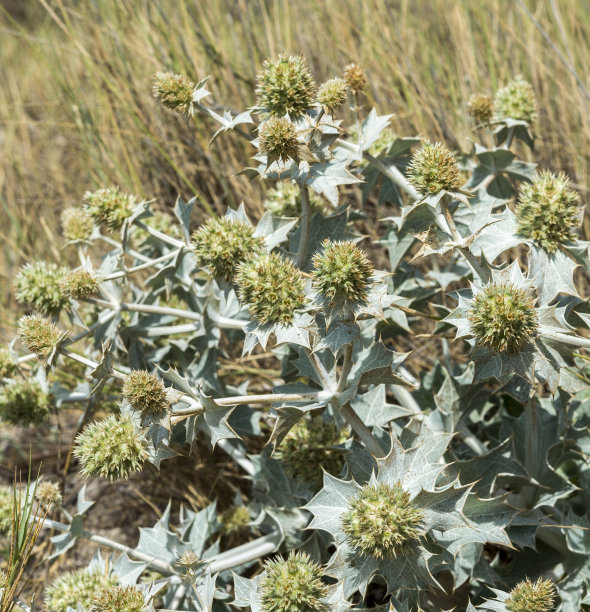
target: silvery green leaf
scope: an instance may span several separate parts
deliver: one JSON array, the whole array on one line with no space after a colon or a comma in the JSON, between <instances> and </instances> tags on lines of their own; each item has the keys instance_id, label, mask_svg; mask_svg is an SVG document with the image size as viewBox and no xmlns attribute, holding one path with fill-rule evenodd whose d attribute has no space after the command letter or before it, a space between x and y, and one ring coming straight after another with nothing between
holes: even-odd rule
<instances>
[{"instance_id":1,"label":"silvery green leaf","mask_svg":"<svg viewBox=\"0 0 590 612\"><path fill-rule=\"evenodd\" d=\"M386 400L385 385L378 385L366 393L357 395L351 403L355 411L367 427L382 427L394 419L410 416L412 412L406 408L393 404L388 404Z\"/></svg>"},{"instance_id":2,"label":"silvery green leaf","mask_svg":"<svg viewBox=\"0 0 590 612\"><path fill-rule=\"evenodd\" d=\"M529 269L537 290L537 294L541 305L549 304L559 293L578 295L573 279L574 273L579 264L574 261L565 253L558 249L555 253L549 253L537 246L531 244L529 255Z\"/></svg>"},{"instance_id":3,"label":"silvery green leaf","mask_svg":"<svg viewBox=\"0 0 590 612\"><path fill-rule=\"evenodd\" d=\"M190 543L190 549L198 556L202 556L206 541L216 532L216 526L217 502L215 501L196 513L181 506L181 524L180 533L183 541Z\"/></svg>"},{"instance_id":4,"label":"silvery green leaf","mask_svg":"<svg viewBox=\"0 0 590 612\"><path fill-rule=\"evenodd\" d=\"M326 197L334 207L338 206L339 197L338 190L339 186L357 183L361 181L351 174L346 167L346 162L339 162L335 161L327 163L318 163L312 164L304 179L305 184L309 185L315 192Z\"/></svg>"},{"instance_id":5,"label":"silvery green leaf","mask_svg":"<svg viewBox=\"0 0 590 612\"><path fill-rule=\"evenodd\" d=\"M190 218L192 210L197 200L196 196L192 198L186 203L178 196L174 208L174 213L182 225L186 242L188 243L190 239Z\"/></svg>"},{"instance_id":6,"label":"silvery green leaf","mask_svg":"<svg viewBox=\"0 0 590 612\"><path fill-rule=\"evenodd\" d=\"M388 126L393 115L377 115L376 109L372 108L368 115L364 120L362 125L362 129L360 137L360 143L364 151L368 150L378 139L384 129Z\"/></svg>"},{"instance_id":7,"label":"silvery green leaf","mask_svg":"<svg viewBox=\"0 0 590 612\"><path fill-rule=\"evenodd\" d=\"M307 313L296 313L294 317L293 323L289 326L278 325L274 327L274 332L277 346L284 343L302 346L309 349L311 348L310 339L308 328L311 324L313 318Z\"/></svg>"},{"instance_id":8,"label":"silvery green leaf","mask_svg":"<svg viewBox=\"0 0 590 612\"><path fill-rule=\"evenodd\" d=\"M192 388L187 379L179 374L176 370L171 367L169 367L166 371L157 364L154 364L155 366L165 379L173 383L174 387L180 391L196 400L198 399L198 393Z\"/></svg>"},{"instance_id":9,"label":"silvery green leaf","mask_svg":"<svg viewBox=\"0 0 590 612\"><path fill-rule=\"evenodd\" d=\"M189 549L189 545L182 542L178 536L158 522L153 527L149 528L141 527L140 530L139 542L135 550L143 554L148 555L153 559L168 563L174 563L185 550Z\"/></svg>"},{"instance_id":10,"label":"silvery green leaf","mask_svg":"<svg viewBox=\"0 0 590 612\"><path fill-rule=\"evenodd\" d=\"M456 245L455 241L451 235L432 226L431 228L414 236L418 240L423 244L420 249L416 254L411 261L433 254L441 255L454 249Z\"/></svg>"},{"instance_id":11,"label":"silvery green leaf","mask_svg":"<svg viewBox=\"0 0 590 612\"><path fill-rule=\"evenodd\" d=\"M304 416L307 411L303 408L292 406L285 406L276 409L277 417L271 435L268 440L267 444L275 447L279 446L284 438L289 432L295 424L297 424Z\"/></svg>"},{"instance_id":12,"label":"silvery green leaf","mask_svg":"<svg viewBox=\"0 0 590 612\"><path fill-rule=\"evenodd\" d=\"M73 547L77 540L76 536L75 538L68 530L68 532L57 535L51 537L51 542L54 549L52 553L48 556L48 560L51 560L63 554Z\"/></svg>"},{"instance_id":13,"label":"silvery green leaf","mask_svg":"<svg viewBox=\"0 0 590 612\"><path fill-rule=\"evenodd\" d=\"M228 424L227 419L234 410L234 406L219 406L212 397L205 394L201 389L197 389L198 398L204 409L197 417L196 421L199 428L203 430L209 435L212 447L214 448L219 440L230 438L239 438L233 429Z\"/></svg>"},{"instance_id":14,"label":"silvery green leaf","mask_svg":"<svg viewBox=\"0 0 590 612\"><path fill-rule=\"evenodd\" d=\"M190 598L197 612L211 612L213 604L213 601L216 590L216 580L217 576L212 576L208 573L198 581L198 586L194 585L191 585L190 590Z\"/></svg>"},{"instance_id":15,"label":"silvery green leaf","mask_svg":"<svg viewBox=\"0 0 590 612\"><path fill-rule=\"evenodd\" d=\"M77 515L83 515L94 505L95 501L89 501L85 499L86 489L86 483L80 489L77 496Z\"/></svg>"},{"instance_id":16,"label":"silvery green leaf","mask_svg":"<svg viewBox=\"0 0 590 612\"><path fill-rule=\"evenodd\" d=\"M228 111L226 109L223 114L223 118L224 124L217 130L209 141L209 145L222 133L233 129L242 124L250 124L254 122L251 116L251 110L246 111L234 116ZM210 94L208 91L206 95Z\"/></svg>"},{"instance_id":17,"label":"silvery green leaf","mask_svg":"<svg viewBox=\"0 0 590 612\"><path fill-rule=\"evenodd\" d=\"M118 582L123 585L136 585L137 581L148 565L146 562L131 560L124 551L112 565L112 571L117 577Z\"/></svg>"},{"instance_id":18,"label":"silvery green leaf","mask_svg":"<svg viewBox=\"0 0 590 612\"><path fill-rule=\"evenodd\" d=\"M234 594L235 598L232 604L239 607L250 607L252 612L262 612L261 604L260 604L258 596L258 587L261 576L260 574L252 579L244 578L238 574L232 572L234 583Z\"/></svg>"},{"instance_id":19,"label":"silvery green leaf","mask_svg":"<svg viewBox=\"0 0 590 612\"><path fill-rule=\"evenodd\" d=\"M349 344L360 337L360 331L357 323L348 321L338 321L329 327L326 335L321 337L315 348L316 350L329 349L337 356L340 350L344 345Z\"/></svg>"},{"instance_id":20,"label":"silvery green leaf","mask_svg":"<svg viewBox=\"0 0 590 612\"><path fill-rule=\"evenodd\" d=\"M500 213L494 215L490 209L475 216L470 227L470 231L475 232L480 228L483 228L472 243L470 248L474 255L478 256L484 253L488 261L492 262L502 253L507 250L516 247L524 241L517 236L517 225L515 216L510 209L507 208Z\"/></svg>"},{"instance_id":21,"label":"silvery green leaf","mask_svg":"<svg viewBox=\"0 0 590 612\"><path fill-rule=\"evenodd\" d=\"M270 251L283 242L287 240L288 235L291 230L297 223L297 219L289 219L274 217L270 211L266 211L258 223L254 232L254 237L263 237L266 248Z\"/></svg>"}]
</instances>

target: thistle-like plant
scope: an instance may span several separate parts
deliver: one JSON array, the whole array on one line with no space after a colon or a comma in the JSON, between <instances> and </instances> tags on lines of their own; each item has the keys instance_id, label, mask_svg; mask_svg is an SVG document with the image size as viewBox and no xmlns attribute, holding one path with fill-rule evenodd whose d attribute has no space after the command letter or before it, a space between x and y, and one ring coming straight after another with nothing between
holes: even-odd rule
<instances>
[{"instance_id":1,"label":"thistle-like plant","mask_svg":"<svg viewBox=\"0 0 590 612\"><path fill-rule=\"evenodd\" d=\"M45 481L45 480L38 484L35 493L35 498L48 512L55 507L61 507L63 500L59 484L55 482Z\"/></svg>"},{"instance_id":2,"label":"thistle-like plant","mask_svg":"<svg viewBox=\"0 0 590 612\"><path fill-rule=\"evenodd\" d=\"M68 273L63 276L60 282L61 288L65 295L74 299L84 299L96 296L99 291L99 281L96 275L92 272L82 268L79 268Z\"/></svg>"},{"instance_id":3,"label":"thistle-like plant","mask_svg":"<svg viewBox=\"0 0 590 612\"><path fill-rule=\"evenodd\" d=\"M69 304L69 300L62 287L62 282L68 270L53 263L41 261L31 264L26 264L18 270L15 281L15 296L19 302L30 305L42 314L48 316L56 315Z\"/></svg>"},{"instance_id":4,"label":"thistle-like plant","mask_svg":"<svg viewBox=\"0 0 590 612\"><path fill-rule=\"evenodd\" d=\"M350 89L346 79L334 78L323 83L319 88L317 94L317 100L320 105L327 113L332 114L341 107L344 102L345 101Z\"/></svg>"},{"instance_id":5,"label":"thistle-like plant","mask_svg":"<svg viewBox=\"0 0 590 612\"><path fill-rule=\"evenodd\" d=\"M278 184L266 194L266 198L264 204L266 209L276 216L287 217L300 217L302 208L301 199L301 190L294 184L286 182L278 183ZM315 192L310 192L310 206L313 213L326 214L328 207L327 201L320 198Z\"/></svg>"},{"instance_id":6,"label":"thistle-like plant","mask_svg":"<svg viewBox=\"0 0 590 612\"><path fill-rule=\"evenodd\" d=\"M67 331L63 331L56 325L47 319L39 315L26 315L19 319L19 336L26 346L41 359L47 362L51 362L57 351L65 341L69 335Z\"/></svg>"},{"instance_id":7,"label":"thistle-like plant","mask_svg":"<svg viewBox=\"0 0 590 612\"><path fill-rule=\"evenodd\" d=\"M420 194L425 196L437 194L442 191L454 192L458 191L463 183L458 165L454 157L443 143L432 144L426 141L414 154L409 165L409 178Z\"/></svg>"},{"instance_id":8,"label":"thistle-like plant","mask_svg":"<svg viewBox=\"0 0 590 612\"><path fill-rule=\"evenodd\" d=\"M123 387L123 397L128 401L131 406L141 414L142 423L148 423L153 419L158 420L165 416L170 407L170 401L165 386L162 381L153 374L143 370L133 370L125 379Z\"/></svg>"},{"instance_id":9,"label":"thistle-like plant","mask_svg":"<svg viewBox=\"0 0 590 612\"><path fill-rule=\"evenodd\" d=\"M88 213L97 224L103 225L110 230L116 230L120 229L124 222L131 214L136 203L136 197L121 191L119 187L115 186L109 186L111 187L99 189L93 192L88 191L84 194L83 199Z\"/></svg>"},{"instance_id":10,"label":"thistle-like plant","mask_svg":"<svg viewBox=\"0 0 590 612\"><path fill-rule=\"evenodd\" d=\"M365 90L368 84L368 79L362 67L354 63L350 63L345 68L343 72L343 76L352 93L356 94Z\"/></svg>"},{"instance_id":11,"label":"thistle-like plant","mask_svg":"<svg viewBox=\"0 0 590 612\"><path fill-rule=\"evenodd\" d=\"M15 425L37 425L47 421L54 406L51 395L44 390L39 382L32 380L15 381L0 388L0 417L3 421Z\"/></svg>"},{"instance_id":12,"label":"thistle-like plant","mask_svg":"<svg viewBox=\"0 0 590 612\"><path fill-rule=\"evenodd\" d=\"M90 609L94 597L105 589L117 585L114 577L105 574L103 569L83 569L62 574L51 583L46 591L45 604L49 612L65 612L69 608L76 608L79 603L86 609Z\"/></svg>"},{"instance_id":13,"label":"thistle-like plant","mask_svg":"<svg viewBox=\"0 0 590 612\"><path fill-rule=\"evenodd\" d=\"M267 158L269 165L277 161L285 163L291 160L298 160L300 155L301 143L298 138L297 131L294 124L286 117L272 117L261 124L259 135L259 146L260 150Z\"/></svg>"},{"instance_id":14,"label":"thistle-like plant","mask_svg":"<svg viewBox=\"0 0 590 612\"><path fill-rule=\"evenodd\" d=\"M494 115L493 99L487 95L478 93L470 95L467 105L467 110L470 116L478 123L485 124L490 122Z\"/></svg>"},{"instance_id":15,"label":"thistle-like plant","mask_svg":"<svg viewBox=\"0 0 590 612\"><path fill-rule=\"evenodd\" d=\"M504 87L500 88L496 93L494 99L494 106L496 117L500 119L509 118L520 121L524 121L530 124L535 122L537 115L537 108L533 89L530 83L525 80L519 75Z\"/></svg>"},{"instance_id":16,"label":"thistle-like plant","mask_svg":"<svg viewBox=\"0 0 590 612\"><path fill-rule=\"evenodd\" d=\"M152 85L154 97L160 101L163 105L172 110L179 113L191 116L194 112L193 103L193 95L196 89L196 85L189 79L183 75L170 72L159 72L154 76Z\"/></svg>"},{"instance_id":17,"label":"thistle-like plant","mask_svg":"<svg viewBox=\"0 0 590 612\"><path fill-rule=\"evenodd\" d=\"M130 585L128 586L111 586L101 591L94 594L92 598L92 605L91 610L98 612L142 612L146 607L142 591L135 586Z\"/></svg>"},{"instance_id":18,"label":"thistle-like plant","mask_svg":"<svg viewBox=\"0 0 590 612\"><path fill-rule=\"evenodd\" d=\"M67 241L72 244L83 244L88 243L94 227L93 218L85 208L77 207L64 209L61 215L61 221L63 234Z\"/></svg>"},{"instance_id":19,"label":"thistle-like plant","mask_svg":"<svg viewBox=\"0 0 590 612\"><path fill-rule=\"evenodd\" d=\"M0 350L0 379L6 378L12 375L17 370L17 365L14 358L12 354L8 349L1 347Z\"/></svg>"}]
</instances>

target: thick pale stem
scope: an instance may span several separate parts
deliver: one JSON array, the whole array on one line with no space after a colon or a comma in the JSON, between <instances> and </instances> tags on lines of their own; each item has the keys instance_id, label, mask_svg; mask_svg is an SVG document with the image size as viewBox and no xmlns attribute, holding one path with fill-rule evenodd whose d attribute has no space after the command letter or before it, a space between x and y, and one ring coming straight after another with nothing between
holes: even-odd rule
<instances>
[{"instance_id":1,"label":"thick pale stem","mask_svg":"<svg viewBox=\"0 0 590 612\"><path fill-rule=\"evenodd\" d=\"M299 268L303 269L307 261L310 237L311 223L311 210L309 192L307 185L300 185L301 201L301 231L296 262Z\"/></svg>"},{"instance_id":2,"label":"thick pale stem","mask_svg":"<svg viewBox=\"0 0 590 612\"><path fill-rule=\"evenodd\" d=\"M345 387L353 364L352 360L353 352L353 348L352 343L346 346L344 354L344 358L341 372L336 389L336 393L340 393Z\"/></svg>"},{"instance_id":3,"label":"thick pale stem","mask_svg":"<svg viewBox=\"0 0 590 612\"><path fill-rule=\"evenodd\" d=\"M590 349L590 338L550 331L544 331L541 328L541 335L546 338L552 340L579 347L584 348Z\"/></svg>"},{"instance_id":4,"label":"thick pale stem","mask_svg":"<svg viewBox=\"0 0 590 612\"><path fill-rule=\"evenodd\" d=\"M181 249L179 248L164 255L156 259L151 260L142 264L110 274L103 279L105 281L109 281L124 277L125 277L139 271L144 270L157 265L175 257L180 253Z\"/></svg>"},{"instance_id":5,"label":"thick pale stem","mask_svg":"<svg viewBox=\"0 0 590 612\"><path fill-rule=\"evenodd\" d=\"M381 446L373 434L360 418L349 403L346 403L340 406L340 411L353 430L365 445L368 451L376 458L383 457L385 454Z\"/></svg>"},{"instance_id":6,"label":"thick pale stem","mask_svg":"<svg viewBox=\"0 0 590 612\"><path fill-rule=\"evenodd\" d=\"M138 227L142 229L152 236L158 239L163 242L168 244L174 247L181 248L186 246L184 242L171 237L147 225L141 221L135 221L134 224Z\"/></svg>"},{"instance_id":7,"label":"thick pale stem","mask_svg":"<svg viewBox=\"0 0 590 612\"><path fill-rule=\"evenodd\" d=\"M277 551L281 538L280 533L274 532L246 544L236 547L218 555L211 560L209 567L211 574L236 567L243 564L257 559Z\"/></svg>"},{"instance_id":8,"label":"thick pale stem","mask_svg":"<svg viewBox=\"0 0 590 612\"><path fill-rule=\"evenodd\" d=\"M63 355L86 366L94 369L98 367L98 362L77 354L66 349L59 349L59 352ZM115 378L122 380L126 380L126 374L123 373L116 370L111 370L110 374Z\"/></svg>"}]
</instances>

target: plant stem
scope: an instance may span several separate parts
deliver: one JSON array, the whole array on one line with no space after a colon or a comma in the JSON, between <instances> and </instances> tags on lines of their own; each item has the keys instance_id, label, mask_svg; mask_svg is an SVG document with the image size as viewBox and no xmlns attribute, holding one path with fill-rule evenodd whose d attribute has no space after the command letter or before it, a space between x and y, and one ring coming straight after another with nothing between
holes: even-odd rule
<instances>
[{"instance_id":1,"label":"plant stem","mask_svg":"<svg viewBox=\"0 0 590 612\"><path fill-rule=\"evenodd\" d=\"M301 231L296 262L299 268L303 269L307 261L308 251L310 238L311 222L311 210L308 185L300 184L301 202Z\"/></svg>"},{"instance_id":2,"label":"plant stem","mask_svg":"<svg viewBox=\"0 0 590 612\"><path fill-rule=\"evenodd\" d=\"M138 227L142 229L152 236L174 247L181 248L186 246L184 242L171 237L147 225L141 221L134 221L134 224Z\"/></svg>"},{"instance_id":3,"label":"plant stem","mask_svg":"<svg viewBox=\"0 0 590 612\"><path fill-rule=\"evenodd\" d=\"M179 248L162 256L131 268L112 273L104 278L103 281L109 281L124 277L134 273L151 267L164 262L175 257L183 250Z\"/></svg>"},{"instance_id":4,"label":"plant stem","mask_svg":"<svg viewBox=\"0 0 590 612\"><path fill-rule=\"evenodd\" d=\"M76 353L70 351L64 348L60 348L59 351L62 355L66 356L86 366L94 369L98 367L98 362L89 359ZM110 375L117 379L124 380L126 379L126 374L113 369L110 373Z\"/></svg>"},{"instance_id":5,"label":"plant stem","mask_svg":"<svg viewBox=\"0 0 590 612\"><path fill-rule=\"evenodd\" d=\"M546 338L560 342L570 345L577 346L581 348L590 348L590 338L581 337L581 336L567 334L551 331L543 331L543 328L541 328L541 335Z\"/></svg>"},{"instance_id":6,"label":"plant stem","mask_svg":"<svg viewBox=\"0 0 590 612\"><path fill-rule=\"evenodd\" d=\"M252 477L256 472L254 465L240 449L229 439L222 439L218 441L217 445L241 467L247 473Z\"/></svg>"},{"instance_id":7,"label":"plant stem","mask_svg":"<svg viewBox=\"0 0 590 612\"><path fill-rule=\"evenodd\" d=\"M373 434L363 422L349 403L346 403L340 406L340 411L351 427L365 445L367 449L375 458L379 458L385 455L381 446Z\"/></svg>"},{"instance_id":8,"label":"plant stem","mask_svg":"<svg viewBox=\"0 0 590 612\"><path fill-rule=\"evenodd\" d=\"M224 552L212 558L209 566L209 570L211 574L230 569L272 553L277 550L282 538L278 532L273 532L255 540Z\"/></svg>"},{"instance_id":9,"label":"plant stem","mask_svg":"<svg viewBox=\"0 0 590 612\"><path fill-rule=\"evenodd\" d=\"M341 373L336 388L336 393L342 392L347 382L352 366L353 347L352 342L346 346L344 353L344 358Z\"/></svg>"}]
</instances>

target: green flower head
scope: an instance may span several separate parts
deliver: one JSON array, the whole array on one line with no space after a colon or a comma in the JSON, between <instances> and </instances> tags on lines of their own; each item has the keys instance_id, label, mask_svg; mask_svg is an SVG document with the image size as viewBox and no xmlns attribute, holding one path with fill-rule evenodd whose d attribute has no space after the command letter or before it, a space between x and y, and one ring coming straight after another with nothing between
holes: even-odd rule
<instances>
[{"instance_id":1,"label":"green flower head","mask_svg":"<svg viewBox=\"0 0 590 612\"><path fill-rule=\"evenodd\" d=\"M117 186L106 187L93 192L88 191L84 194L83 199L86 205L86 210L96 223L104 225L110 230L116 230L120 229L125 221L131 214L136 203L136 197L132 195L124 193Z\"/></svg>"},{"instance_id":2,"label":"green flower head","mask_svg":"<svg viewBox=\"0 0 590 612\"><path fill-rule=\"evenodd\" d=\"M95 274L85 269L80 268L72 271L67 274L61 279L60 284L61 288L65 295L74 299L84 299L98 295L99 290L99 281Z\"/></svg>"},{"instance_id":3,"label":"green flower head","mask_svg":"<svg viewBox=\"0 0 590 612\"><path fill-rule=\"evenodd\" d=\"M356 94L365 90L368 82L366 75L362 67L352 62L345 67L343 76L351 91Z\"/></svg>"},{"instance_id":4,"label":"green flower head","mask_svg":"<svg viewBox=\"0 0 590 612\"><path fill-rule=\"evenodd\" d=\"M94 227L93 219L85 208L66 208L61 215L61 223L64 236L69 243L78 244L88 243Z\"/></svg>"},{"instance_id":5,"label":"green flower head","mask_svg":"<svg viewBox=\"0 0 590 612\"><path fill-rule=\"evenodd\" d=\"M0 390L0 418L7 423L24 426L43 423L49 418L53 404L51 395L42 390L40 383L34 380L17 381L3 386Z\"/></svg>"},{"instance_id":6,"label":"green flower head","mask_svg":"<svg viewBox=\"0 0 590 612\"><path fill-rule=\"evenodd\" d=\"M220 522L222 525L223 532L228 535L237 533L247 528L251 521L249 510L246 506L236 505L229 508L220 515Z\"/></svg>"},{"instance_id":7,"label":"green flower head","mask_svg":"<svg viewBox=\"0 0 590 612\"><path fill-rule=\"evenodd\" d=\"M18 333L20 338L28 348L42 360L48 360L57 350L62 343L67 339L68 333L61 330L48 319L39 315L25 315L18 320L19 328Z\"/></svg>"},{"instance_id":8,"label":"green flower head","mask_svg":"<svg viewBox=\"0 0 590 612\"><path fill-rule=\"evenodd\" d=\"M509 596L505 602L506 608L512 612L548 612L553 609L553 605L555 596L555 588L550 580L539 578L535 583L527 579L519 583L510 591Z\"/></svg>"},{"instance_id":9,"label":"green flower head","mask_svg":"<svg viewBox=\"0 0 590 612\"><path fill-rule=\"evenodd\" d=\"M144 370L133 370L126 378L123 387L123 395L133 408L146 415L162 415L166 413L170 405L167 395L166 389L162 381L154 375Z\"/></svg>"},{"instance_id":10,"label":"green flower head","mask_svg":"<svg viewBox=\"0 0 590 612\"><path fill-rule=\"evenodd\" d=\"M277 160L284 163L292 159L298 161L301 144L298 139L296 129L293 123L285 117L272 117L262 123L259 129L259 147L261 152L267 156L268 166Z\"/></svg>"},{"instance_id":11,"label":"green flower head","mask_svg":"<svg viewBox=\"0 0 590 612\"><path fill-rule=\"evenodd\" d=\"M7 378L11 376L15 372L17 368L17 364L14 359L10 351L6 348L2 347L0 350L0 379Z\"/></svg>"},{"instance_id":12,"label":"green flower head","mask_svg":"<svg viewBox=\"0 0 590 612\"><path fill-rule=\"evenodd\" d=\"M537 110L533 88L530 83L525 80L520 76L518 76L506 86L497 91L494 100L494 105L496 117L500 119L509 118L516 120L525 121L533 124L537 116Z\"/></svg>"},{"instance_id":13,"label":"green flower head","mask_svg":"<svg viewBox=\"0 0 590 612\"><path fill-rule=\"evenodd\" d=\"M460 189L462 183L460 170L455 159L446 146L441 143L432 144L426 141L412 157L409 167L409 178L419 193L425 196L438 193L443 190L454 192Z\"/></svg>"},{"instance_id":14,"label":"green flower head","mask_svg":"<svg viewBox=\"0 0 590 612\"><path fill-rule=\"evenodd\" d=\"M94 595L109 587L117 585L113 577L105 575L104 570L94 569L85 569L69 572L58 577L47 589L45 603L49 612L66 612L68 607L76 609L78 604L89 610L93 602Z\"/></svg>"},{"instance_id":15,"label":"green flower head","mask_svg":"<svg viewBox=\"0 0 590 612\"><path fill-rule=\"evenodd\" d=\"M343 104L350 90L346 80L339 78L334 78L323 83L318 89L317 98L318 103L325 109L327 113L332 114Z\"/></svg>"},{"instance_id":16,"label":"green flower head","mask_svg":"<svg viewBox=\"0 0 590 612\"><path fill-rule=\"evenodd\" d=\"M184 75L178 74L171 72L157 72L153 79L153 95L157 99L166 107L176 112L190 116L194 114L194 104L193 97L196 87L194 83Z\"/></svg>"},{"instance_id":17,"label":"green flower head","mask_svg":"<svg viewBox=\"0 0 590 612\"><path fill-rule=\"evenodd\" d=\"M493 105L493 101L491 97L485 94L475 93L470 96L467 105L467 110L469 114L476 122L484 124L489 123L493 117L494 112Z\"/></svg>"},{"instance_id":18,"label":"green flower head","mask_svg":"<svg viewBox=\"0 0 590 612\"><path fill-rule=\"evenodd\" d=\"M34 309L47 316L57 315L61 309L69 305L69 298L63 291L61 283L68 270L53 263L40 261L30 264L26 264L18 270L15 280L15 295L18 302L31 305Z\"/></svg>"},{"instance_id":19,"label":"green flower head","mask_svg":"<svg viewBox=\"0 0 590 612\"><path fill-rule=\"evenodd\" d=\"M91 610L94 612L141 612L145 607L145 601L142 593L136 586L112 586L94 594L92 600L92 606Z\"/></svg>"}]
</instances>

